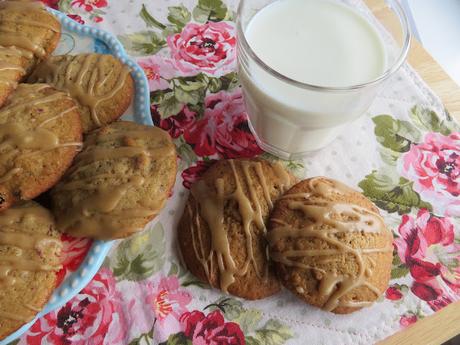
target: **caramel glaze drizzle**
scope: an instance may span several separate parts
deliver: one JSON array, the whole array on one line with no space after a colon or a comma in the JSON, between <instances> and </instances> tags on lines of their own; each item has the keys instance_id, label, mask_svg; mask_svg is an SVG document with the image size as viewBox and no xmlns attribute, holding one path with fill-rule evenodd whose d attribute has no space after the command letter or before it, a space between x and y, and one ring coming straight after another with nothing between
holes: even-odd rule
<instances>
[{"instance_id":1,"label":"caramel glaze drizzle","mask_svg":"<svg viewBox=\"0 0 460 345\"><path fill-rule=\"evenodd\" d=\"M46 119L34 128L30 128L30 124L25 124L14 122L0 123L0 154L0 165L6 166L13 161L13 167L0 176L0 183L3 183L11 179L16 174L22 170L15 166L17 160L26 158L39 153L71 146L81 147L83 143L75 142L61 143L57 135L48 129L44 128L47 124L63 116L68 113L77 109L76 106L66 110L51 118ZM29 86L24 90L19 89L16 99L0 110L0 119L7 116L13 112L23 112L36 106L63 99L62 93L56 93L46 96L38 92L50 86L43 85L35 85Z\"/></svg>"},{"instance_id":2,"label":"caramel glaze drizzle","mask_svg":"<svg viewBox=\"0 0 460 345\"><path fill-rule=\"evenodd\" d=\"M328 249L287 250L283 252L272 251L271 256L273 260L288 266L316 271L316 278L320 280L319 295L328 299L323 306L323 310L332 311L338 307L363 307L371 304L373 302L348 302L339 300L345 295L357 287L365 286L379 296L381 291L367 281L372 275L372 268L377 263L369 257L365 257L364 254L391 252L394 248L390 247L367 249L355 249L336 239L332 236L337 233L356 232L387 233L390 237L391 235L380 215L360 206L330 201L329 197L334 193L341 194L349 193L353 190L337 181L327 180L320 178L314 178L309 181L310 193L287 194L281 198L290 200L287 206L293 210L301 211L312 220L312 223L302 228L295 228L280 220L274 220L279 226L270 231L267 236L270 247L274 246L277 242L283 239L317 238L323 240L336 248ZM330 255L350 254L354 256L358 265L358 276L343 275L332 272L328 272L318 267L314 267L304 263L303 259L310 257L317 257L319 264L331 261ZM347 221L337 219L339 215L346 216ZM321 225L328 225L329 229L324 229Z\"/></svg>"},{"instance_id":3,"label":"caramel glaze drizzle","mask_svg":"<svg viewBox=\"0 0 460 345\"><path fill-rule=\"evenodd\" d=\"M26 271L30 272L49 271L57 271L61 268L60 264L55 266L42 263L38 260L24 258L24 251L32 249L39 253L43 253L49 245L55 246L56 250L60 251L62 245L60 241L54 238L44 235L39 235L31 233L20 232L21 223L27 219L28 221L41 222L52 224L53 220L47 211L38 207L28 206L9 209L0 213L0 246L6 246L11 247L15 250L10 254L0 256L0 288L5 289L16 283L17 278L9 276L12 271ZM0 317L20 321L27 321L31 319L37 311L36 307L24 304L23 307L33 312L28 315L24 315L16 313L12 314L7 311L0 311Z\"/></svg>"},{"instance_id":4,"label":"caramel glaze drizzle","mask_svg":"<svg viewBox=\"0 0 460 345\"><path fill-rule=\"evenodd\" d=\"M0 72L5 71L12 71L10 70L18 71L22 73L25 73L25 69L17 64L0 61Z\"/></svg>"},{"instance_id":5,"label":"caramel glaze drizzle","mask_svg":"<svg viewBox=\"0 0 460 345\"><path fill-rule=\"evenodd\" d=\"M0 24L9 23L32 26L50 30L54 32L59 32L59 27L55 27L45 22L39 22L29 19L9 19L8 17L12 15L14 11L20 10L26 12L45 11L43 5L38 1L11 1L5 0L0 2L0 11L4 11L3 17L0 21ZM8 47L12 46L24 49L30 53L21 53L21 55L31 58L35 55L40 58L44 58L47 54L45 49L41 46L39 41L41 38L38 34L35 39L26 36L19 31L11 29L10 26L4 25L0 25L0 46Z\"/></svg>"},{"instance_id":6,"label":"caramel glaze drizzle","mask_svg":"<svg viewBox=\"0 0 460 345\"><path fill-rule=\"evenodd\" d=\"M265 200L271 210L273 204L263 170L261 162L237 161L229 160L236 186L235 190L229 194L225 194L224 180L220 178L216 180L214 185L215 189L208 187L204 181L199 181L192 186L191 192L197 204L197 208L191 230L192 236L192 242L195 254L202 266L209 282L214 268L214 257L216 258L220 278L220 288L228 294L228 288L235 280L235 276L245 276L252 263L255 272L259 278L266 278L268 273L267 264L263 273L256 263L253 250L253 235L251 229L252 224L265 233L266 229L264 222L261 203L255 191L254 182L251 177L251 169L253 169L263 190ZM241 215L246 242L246 257L243 267L238 267L231 253L230 244L227 232L224 226L224 206L230 199L237 202L240 215ZM200 232L200 215L208 225L211 236L211 248L207 256ZM291 182L291 176L280 166L274 170L279 180L278 184L281 190L289 189ZM241 167L244 176L243 180L250 194L246 195L242 187L242 182L237 172L235 162ZM193 212L189 205L188 210L192 218Z\"/></svg>"},{"instance_id":7,"label":"caramel glaze drizzle","mask_svg":"<svg viewBox=\"0 0 460 345\"><path fill-rule=\"evenodd\" d=\"M135 146L105 147L97 146L103 143L97 140L93 142L88 139L85 150L76 157L73 167L67 172L67 180L53 189L53 194L75 190L87 190L89 196L85 199L78 202L76 206L68 210L64 216L58 218L58 228L62 229L77 237L94 237L104 239L116 237L127 232L126 227L120 226L119 221L123 219L152 217L155 213L150 208L146 208L141 205L131 209L117 210L119 203L129 190L141 187L145 184L145 179L142 174L130 176L125 183L116 186L103 184L104 186L89 183L99 180L107 180L111 178L124 178L112 172L95 175L85 178L79 178L79 174L87 165L103 160L109 160L134 157L142 157L146 160L156 159L176 154L173 147L161 147L154 150L148 150L142 147ZM104 143L115 140L122 140L126 138L152 140L152 133L144 130L129 130L118 133L106 134ZM161 140L166 138L167 134L160 131L156 139ZM165 200L158 200L161 205Z\"/></svg>"},{"instance_id":8,"label":"caramel glaze drizzle","mask_svg":"<svg viewBox=\"0 0 460 345\"><path fill-rule=\"evenodd\" d=\"M62 61L56 63L51 60L44 61L39 65L30 78L33 81L43 82L51 84L60 90L66 91L83 106L88 108L90 112L92 120L97 126L101 126L101 122L98 115L98 106L102 103L112 98L120 91L123 86L127 76L130 72L128 67L124 66L115 84L110 91L105 94L101 94L101 90L113 73L114 73L112 68L105 77L103 67L106 60L110 58L109 56L97 54L85 54L82 62L77 59L82 55L70 56L65 56ZM84 82L86 76L90 77L85 87ZM90 67L95 64L95 68Z\"/></svg>"}]
</instances>

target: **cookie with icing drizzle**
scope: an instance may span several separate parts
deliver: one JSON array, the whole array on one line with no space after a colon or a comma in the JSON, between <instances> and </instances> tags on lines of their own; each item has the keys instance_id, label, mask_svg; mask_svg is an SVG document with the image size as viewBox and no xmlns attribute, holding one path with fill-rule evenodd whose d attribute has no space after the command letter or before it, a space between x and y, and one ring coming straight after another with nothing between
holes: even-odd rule
<instances>
[{"instance_id":1,"label":"cookie with icing drizzle","mask_svg":"<svg viewBox=\"0 0 460 345\"><path fill-rule=\"evenodd\" d=\"M124 113L131 103L134 91L134 83L128 67L115 57L111 55L93 54L54 56L39 64L29 78L29 82L41 82L48 83L60 90L68 92L79 104L82 118L82 124L84 133L112 122L119 118Z\"/></svg>"},{"instance_id":2,"label":"cookie with icing drizzle","mask_svg":"<svg viewBox=\"0 0 460 345\"><path fill-rule=\"evenodd\" d=\"M119 121L95 131L86 136L83 149L58 185L51 191L53 210L57 220L58 229L75 237L88 237L100 239L112 239L126 237L143 229L147 223L155 217L165 205L175 181L176 171L176 154L175 147L169 134L159 128L123 121Z\"/></svg>"},{"instance_id":3,"label":"cookie with icing drizzle","mask_svg":"<svg viewBox=\"0 0 460 345\"><path fill-rule=\"evenodd\" d=\"M21 200L31 200L51 187L59 180L71 163L74 157L82 145L82 134L79 111L75 101L66 94L55 89L45 84L20 84L15 92L8 99L4 106L0 110L0 210L5 209L15 202Z\"/></svg>"},{"instance_id":4,"label":"cookie with icing drizzle","mask_svg":"<svg viewBox=\"0 0 460 345\"><path fill-rule=\"evenodd\" d=\"M191 193L178 227L178 239L184 263L192 273L204 282L227 293L249 299L260 299L274 294L280 290L280 285L269 263L265 236L266 232L265 224L276 199L294 183L295 179L278 163L273 163L263 160L240 159L218 161L191 187Z\"/></svg>"},{"instance_id":5,"label":"cookie with icing drizzle","mask_svg":"<svg viewBox=\"0 0 460 345\"><path fill-rule=\"evenodd\" d=\"M55 229L54 219L49 211L32 201L27 201L0 213L0 341L26 323L32 320L47 302L56 285L57 272L60 268L60 255L62 244L60 240L60 235Z\"/></svg>"},{"instance_id":6,"label":"cookie with icing drizzle","mask_svg":"<svg viewBox=\"0 0 460 345\"><path fill-rule=\"evenodd\" d=\"M54 50L59 42L61 29L60 23L53 15L46 11L42 3L38 1L19 1L5 0L0 2L0 106L4 103L7 98L16 88L18 84L34 66L37 62L48 57Z\"/></svg>"},{"instance_id":7,"label":"cookie with icing drizzle","mask_svg":"<svg viewBox=\"0 0 460 345\"><path fill-rule=\"evenodd\" d=\"M387 288L390 276L393 249L392 242L393 238L374 204L360 193L337 181L323 177L315 177L298 183L279 199L270 217L268 236L271 260L275 261L276 270L283 285L307 303L335 313L343 314L352 312L372 304Z\"/></svg>"}]
</instances>

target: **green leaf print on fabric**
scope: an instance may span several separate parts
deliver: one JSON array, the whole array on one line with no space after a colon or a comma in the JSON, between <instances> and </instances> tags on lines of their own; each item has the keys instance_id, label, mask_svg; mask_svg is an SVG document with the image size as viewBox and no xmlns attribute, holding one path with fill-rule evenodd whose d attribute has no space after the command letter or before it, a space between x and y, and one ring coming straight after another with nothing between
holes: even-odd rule
<instances>
[{"instance_id":1,"label":"green leaf print on fabric","mask_svg":"<svg viewBox=\"0 0 460 345\"><path fill-rule=\"evenodd\" d=\"M162 24L151 15L144 4L142 4L142 8L139 14L140 18L144 21L147 27L149 27L156 28L161 30L166 29L166 25Z\"/></svg>"},{"instance_id":2,"label":"green leaf print on fabric","mask_svg":"<svg viewBox=\"0 0 460 345\"><path fill-rule=\"evenodd\" d=\"M65 13L69 13L71 9L71 0L60 0L58 4L58 7L60 11Z\"/></svg>"},{"instance_id":3,"label":"green leaf print on fabric","mask_svg":"<svg viewBox=\"0 0 460 345\"><path fill-rule=\"evenodd\" d=\"M374 202L378 207L391 213L396 212L401 215L404 214L409 213L413 207L418 208L426 208L430 210L432 209L431 205L422 201L418 193L415 192L412 188L413 183L401 177L390 176L374 170L371 174L366 176L358 185L362 189L364 194Z\"/></svg>"},{"instance_id":4,"label":"green leaf print on fabric","mask_svg":"<svg viewBox=\"0 0 460 345\"><path fill-rule=\"evenodd\" d=\"M458 125L447 113L447 117L445 120L441 120L438 114L434 111L428 108L419 105L416 105L410 110L409 114L415 125L424 130L431 132L437 132L447 136L453 132L460 130Z\"/></svg>"},{"instance_id":5,"label":"green leaf print on fabric","mask_svg":"<svg viewBox=\"0 0 460 345\"><path fill-rule=\"evenodd\" d=\"M198 158L196 154L193 150L191 146L186 143L182 136L174 140L176 147L177 153L181 159L181 162L178 164L184 164L184 168L189 166L194 163L198 160Z\"/></svg>"},{"instance_id":6,"label":"green leaf print on fabric","mask_svg":"<svg viewBox=\"0 0 460 345\"><path fill-rule=\"evenodd\" d=\"M186 337L184 333L179 333L170 335L167 341L159 344L160 345L192 345L192 341Z\"/></svg>"},{"instance_id":7,"label":"green leaf print on fabric","mask_svg":"<svg viewBox=\"0 0 460 345\"><path fill-rule=\"evenodd\" d=\"M221 297L215 302L205 307L212 311L213 310L220 309L224 314L226 319L232 321L239 317L244 310L242 302L234 298L228 297Z\"/></svg>"},{"instance_id":8,"label":"green leaf print on fabric","mask_svg":"<svg viewBox=\"0 0 460 345\"><path fill-rule=\"evenodd\" d=\"M222 90L230 90L238 86L239 86L239 80L236 72L232 72L221 77L220 79L221 85L220 89L216 91L216 92ZM214 91L210 89L211 92L214 92Z\"/></svg>"},{"instance_id":9,"label":"green leaf print on fabric","mask_svg":"<svg viewBox=\"0 0 460 345\"><path fill-rule=\"evenodd\" d=\"M115 277L119 280L126 280L137 281L145 279L161 269L164 264L165 243L164 238L164 230L161 223L157 223L156 225L138 234L136 234L121 243L117 249L117 254L111 259L110 264Z\"/></svg>"},{"instance_id":10,"label":"green leaf print on fabric","mask_svg":"<svg viewBox=\"0 0 460 345\"><path fill-rule=\"evenodd\" d=\"M264 326L256 330L254 335L246 336L246 345L281 345L294 336L294 334L289 328L278 321L270 318Z\"/></svg>"},{"instance_id":11,"label":"green leaf print on fabric","mask_svg":"<svg viewBox=\"0 0 460 345\"><path fill-rule=\"evenodd\" d=\"M141 55L148 55L157 53L161 49L166 46L166 41L160 36L156 33L152 31L142 31L137 33L122 35L118 35L119 40L120 40L127 51L132 55L140 56Z\"/></svg>"},{"instance_id":12,"label":"green leaf print on fabric","mask_svg":"<svg viewBox=\"0 0 460 345\"><path fill-rule=\"evenodd\" d=\"M251 309L247 309L240 313L240 315L231 321L238 323L244 334L248 334L251 330L255 329L257 325L258 325L262 318L262 314L259 310Z\"/></svg>"},{"instance_id":13,"label":"green leaf print on fabric","mask_svg":"<svg viewBox=\"0 0 460 345\"><path fill-rule=\"evenodd\" d=\"M196 78L177 78L173 80L173 87L175 96L177 101L185 104L196 105L204 100L206 89L208 85L200 81L197 81Z\"/></svg>"},{"instance_id":14,"label":"green leaf print on fabric","mask_svg":"<svg viewBox=\"0 0 460 345\"><path fill-rule=\"evenodd\" d=\"M260 157L271 162L278 162L282 165L294 175L302 179L303 179L306 174L306 169L302 161L298 160L283 160L269 153L265 152L263 153L262 153Z\"/></svg>"},{"instance_id":15,"label":"green leaf print on fabric","mask_svg":"<svg viewBox=\"0 0 460 345\"><path fill-rule=\"evenodd\" d=\"M246 309L241 301L235 298L229 297L221 297L216 302L209 305L205 308L212 311L218 309L222 312L227 320L237 323L245 335L246 343L248 344L265 345L281 345L294 336L293 332L285 325L279 321L274 319L270 319L262 326L259 325L263 316L262 312L256 309Z\"/></svg>"},{"instance_id":16,"label":"green leaf print on fabric","mask_svg":"<svg viewBox=\"0 0 460 345\"><path fill-rule=\"evenodd\" d=\"M379 151L382 161L388 165L391 166L395 167L397 164L397 162L401 155L401 153L388 149L384 147L381 147Z\"/></svg>"},{"instance_id":17,"label":"green leaf print on fabric","mask_svg":"<svg viewBox=\"0 0 460 345\"><path fill-rule=\"evenodd\" d=\"M378 142L384 147L397 152L405 152L409 151L411 143L420 141L421 134L416 128L407 121L397 120L389 115L379 115L372 119L375 124L375 134Z\"/></svg>"},{"instance_id":18,"label":"green leaf print on fabric","mask_svg":"<svg viewBox=\"0 0 460 345\"><path fill-rule=\"evenodd\" d=\"M151 92L151 103L158 106L157 110L163 120L176 115L186 106L200 117L203 115L205 98L208 91L212 93L216 93L223 90L228 91L238 86L239 84L236 73L230 73L219 78L209 76L203 73L190 77L178 77L168 80L170 88L163 90L158 90Z\"/></svg>"},{"instance_id":19,"label":"green leaf print on fabric","mask_svg":"<svg viewBox=\"0 0 460 345\"><path fill-rule=\"evenodd\" d=\"M393 258L391 274L391 279L395 279L405 277L408 273L409 275L409 270L407 266L401 261L398 254L397 253L393 253Z\"/></svg>"},{"instance_id":20,"label":"green leaf print on fabric","mask_svg":"<svg viewBox=\"0 0 460 345\"><path fill-rule=\"evenodd\" d=\"M208 21L212 21L216 22L225 20L229 11L228 10L226 4L221 0L199 0L197 6L193 10L193 17L195 21L199 22L204 23Z\"/></svg>"},{"instance_id":21,"label":"green leaf print on fabric","mask_svg":"<svg viewBox=\"0 0 460 345\"><path fill-rule=\"evenodd\" d=\"M164 95L164 97L158 107L158 112L163 119L172 116L177 115L182 109L184 105L184 104L177 100L176 96L174 92L169 92Z\"/></svg>"},{"instance_id":22,"label":"green leaf print on fabric","mask_svg":"<svg viewBox=\"0 0 460 345\"><path fill-rule=\"evenodd\" d=\"M182 5L178 5L180 6L174 6L168 7L168 21L173 24L176 28L176 32L180 32L185 25L191 20L191 14L189 10L184 6Z\"/></svg>"}]
</instances>

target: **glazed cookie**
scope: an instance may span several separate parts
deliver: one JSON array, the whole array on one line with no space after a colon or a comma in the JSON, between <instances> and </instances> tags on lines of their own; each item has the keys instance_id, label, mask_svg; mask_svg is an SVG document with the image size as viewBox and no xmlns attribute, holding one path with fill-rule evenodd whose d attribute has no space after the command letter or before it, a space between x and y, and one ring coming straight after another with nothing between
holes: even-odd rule
<instances>
[{"instance_id":1,"label":"glazed cookie","mask_svg":"<svg viewBox=\"0 0 460 345\"><path fill-rule=\"evenodd\" d=\"M67 92L79 102L82 119L82 124L84 133L112 122L119 118L126 110L132 101L134 90L134 83L128 67L122 64L118 59L111 55L91 54L83 54L74 56L68 55L52 57L40 64L29 78L29 82L45 82L54 86L58 89Z\"/></svg>"},{"instance_id":2,"label":"glazed cookie","mask_svg":"<svg viewBox=\"0 0 460 345\"><path fill-rule=\"evenodd\" d=\"M260 299L274 294L280 290L280 285L271 268L267 258L266 231L265 223L275 200L288 188L293 184L295 179L278 163L273 163L263 160L237 159L239 160L222 160L213 165L191 189L191 193L178 227L178 239L184 262L190 271L201 280L224 292L248 299Z\"/></svg>"},{"instance_id":3,"label":"glazed cookie","mask_svg":"<svg viewBox=\"0 0 460 345\"><path fill-rule=\"evenodd\" d=\"M69 96L45 84L20 84L17 89L6 102L4 107L0 109L0 210L7 208L16 201L32 199L53 186L60 178L71 163L77 152L81 147L82 133L79 113L76 103Z\"/></svg>"},{"instance_id":4,"label":"glazed cookie","mask_svg":"<svg viewBox=\"0 0 460 345\"><path fill-rule=\"evenodd\" d=\"M176 173L176 156L175 147L169 135L159 128L141 125L131 122L119 121L91 133L86 137L83 150L76 158L72 166L61 181L51 192L54 213L57 219L58 229L77 237L88 237L102 239L112 239L126 237L143 229L147 223L157 215L164 206L174 184Z\"/></svg>"},{"instance_id":5,"label":"glazed cookie","mask_svg":"<svg viewBox=\"0 0 460 345\"><path fill-rule=\"evenodd\" d=\"M0 106L17 86L18 82L28 73L39 60L47 58L54 50L59 42L61 29L60 23L55 17L45 10L44 6L38 1L14 1L9 0L0 2Z\"/></svg>"},{"instance_id":6,"label":"glazed cookie","mask_svg":"<svg viewBox=\"0 0 460 345\"><path fill-rule=\"evenodd\" d=\"M37 313L44 307L56 285L57 272L60 268L60 254L62 245L59 234L55 229L54 221L49 211L32 201L28 201L19 204L7 210L0 213L0 341L26 323L32 320Z\"/></svg>"},{"instance_id":7,"label":"glazed cookie","mask_svg":"<svg viewBox=\"0 0 460 345\"><path fill-rule=\"evenodd\" d=\"M268 237L271 258L275 261L276 270L283 285L307 303L335 313L343 314L350 313L372 304L387 288L390 276L392 257L392 233L386 227L377 207L360 193L336 181L322 177L316 177L298 183L279 199L270 217Z\"/></svg>"}]
</instances>

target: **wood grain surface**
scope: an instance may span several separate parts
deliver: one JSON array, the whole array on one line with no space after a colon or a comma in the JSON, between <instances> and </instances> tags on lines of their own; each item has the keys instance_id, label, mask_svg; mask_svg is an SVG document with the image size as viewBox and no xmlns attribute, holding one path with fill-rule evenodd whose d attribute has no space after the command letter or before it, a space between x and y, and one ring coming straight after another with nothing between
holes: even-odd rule
<instances>
[{"instance_id":1,"label":"wood grain surface","mask_svg":"<svg viewBox=\"0 0 460 345\"><path fill-rule=\"evenodd\" d=\"M439 345L457 335L460 334L460 302L452 304L433 315L424 319L420 320L405 330L399 332L380 342L379 345ZM417 71L424 80L441 99L449 112L453 116L460 122L460 88L435 61L418 42L414 38L409 55L409 62ZM398 23L396 18L382 0L364 0L376 16L387 28L391 33L396 33L398 29Z\"/></svg>"}]
</instances>

